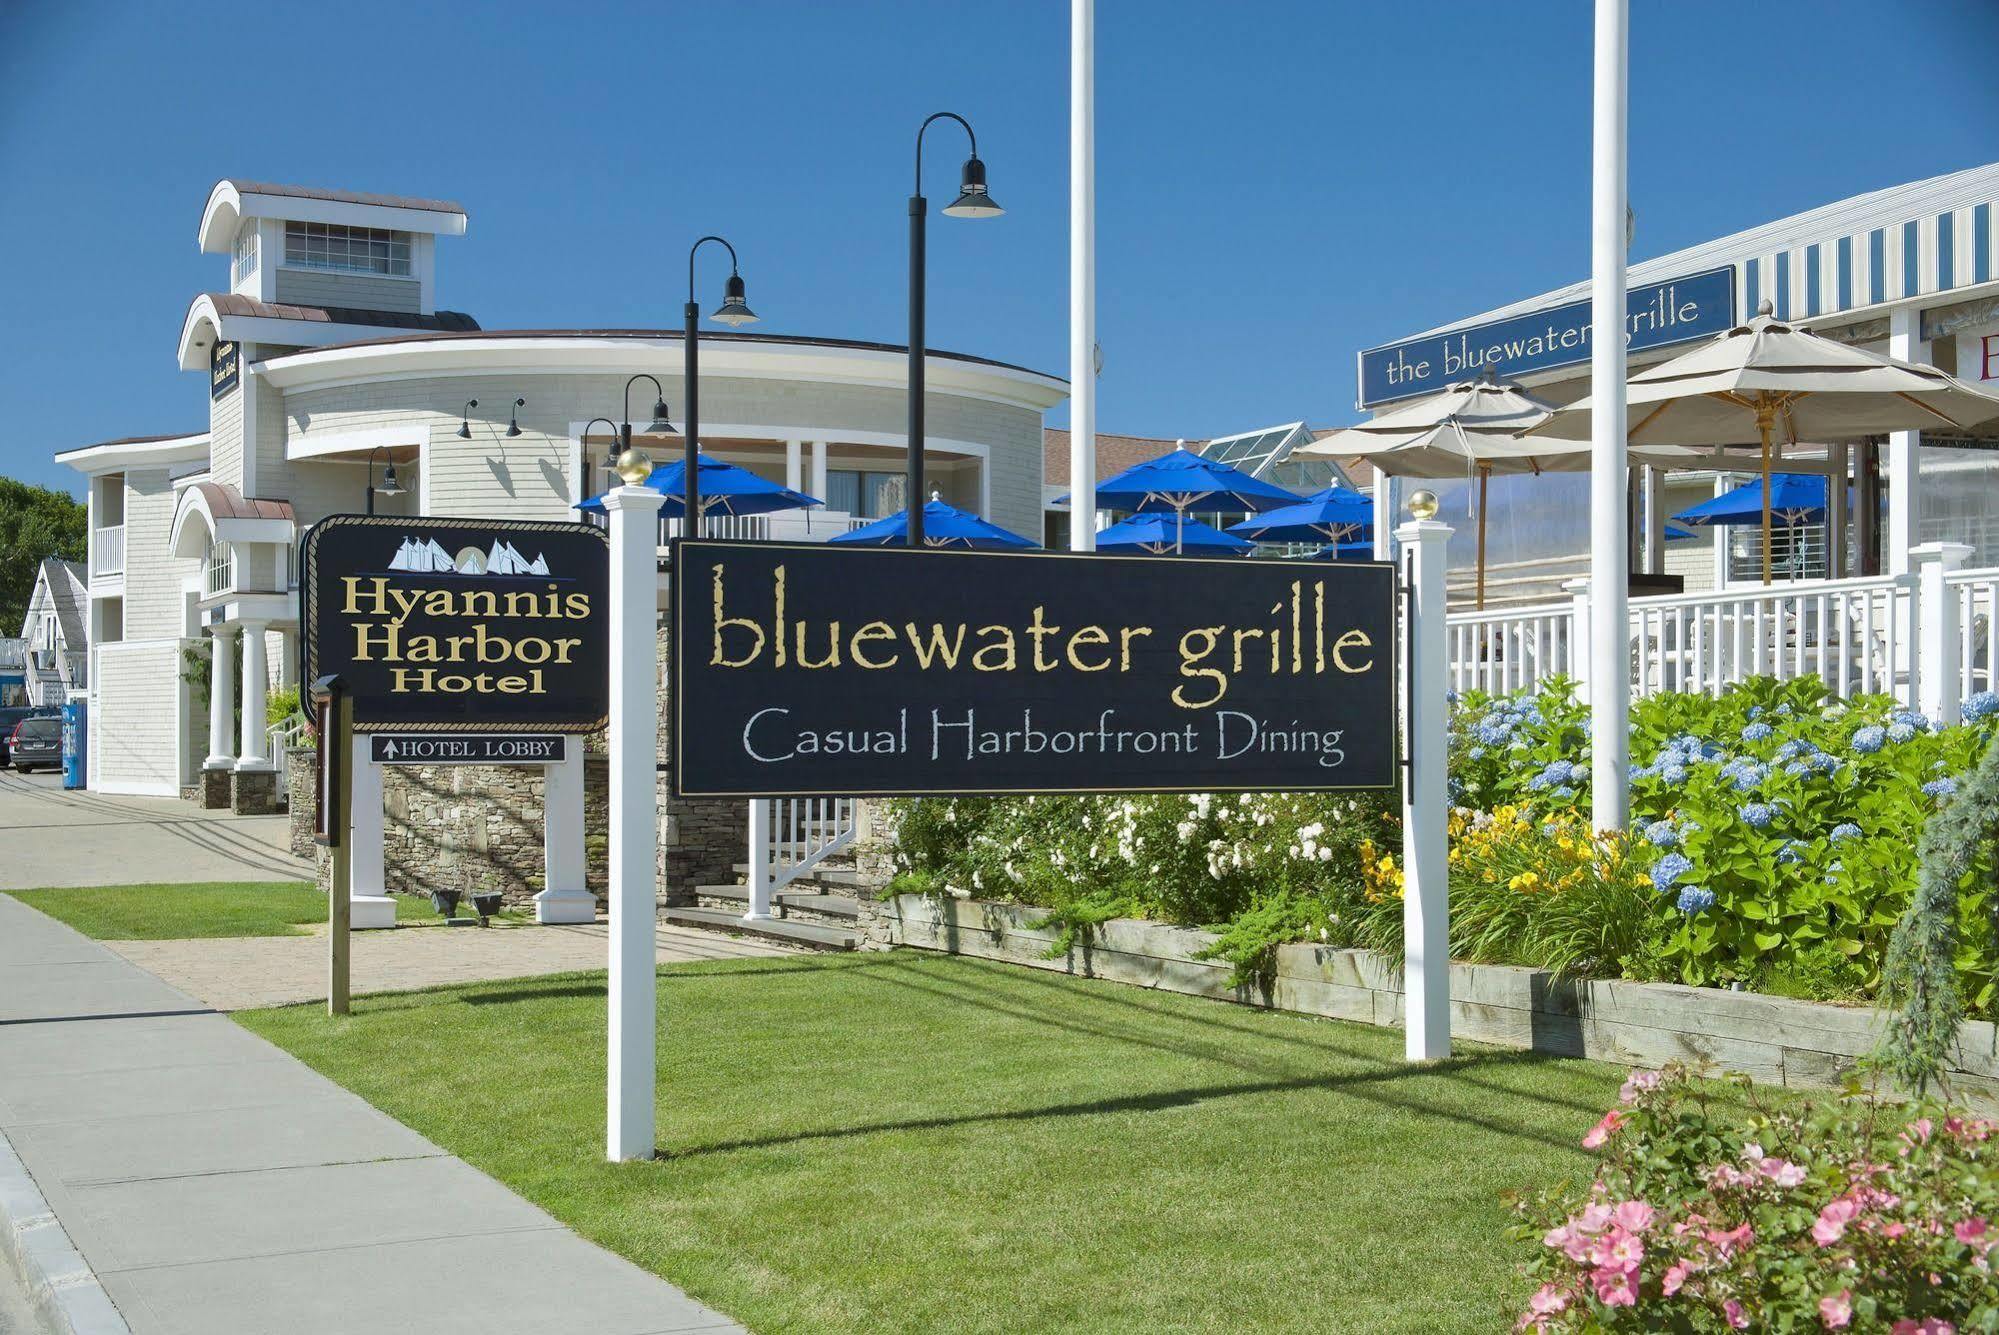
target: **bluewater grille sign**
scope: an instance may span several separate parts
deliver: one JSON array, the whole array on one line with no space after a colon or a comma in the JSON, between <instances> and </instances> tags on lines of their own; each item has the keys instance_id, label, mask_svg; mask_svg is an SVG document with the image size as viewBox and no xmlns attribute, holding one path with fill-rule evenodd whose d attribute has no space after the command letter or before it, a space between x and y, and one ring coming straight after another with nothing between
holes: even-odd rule
<instances>
[{"instance_id":1,"label":"bluewater grille sign","mask_svg":"<svg viewBox=\"0 0 1999 1335\"><path fill-rule=\"evenodd\" d=\"M1582 301L1364 351L1358 355L1361 408L1430 393L1480 376L1489 367L1502 379L1588 361L1591 347L1591 302ZM1735 323L1734 268L1726 266L1627 291L1627 349L1637 350L1674 344L1723 331Z\"/></svg>"},{"instance_id":2,"label":"bluewater grille sign","mask_svg":"<svg viewBox=\"0 0 1999 1335\"><path fill-rule=\"evenodd\" d=\"M691 797L1264 790L1300 791L1391 787L1397 779L1395 585L1392 566L1087 554L991 553L687 540L674 545L672 774L675 792Z\"/></svg>"},{"instance_id":3,"label":"bluewater grille sign","mask_svg":"<svg viewBox=\"0 0 1999 1335\"><path fill-rule=\"evenodd\" d=\"M605 531L581 524L414 517L337 515L315 524L304 540L301 591L306 680L338 673L353 703L353 727L359 732L589 732L605 726L608 709L608 546Z\"/></svg>"}]
</instances>

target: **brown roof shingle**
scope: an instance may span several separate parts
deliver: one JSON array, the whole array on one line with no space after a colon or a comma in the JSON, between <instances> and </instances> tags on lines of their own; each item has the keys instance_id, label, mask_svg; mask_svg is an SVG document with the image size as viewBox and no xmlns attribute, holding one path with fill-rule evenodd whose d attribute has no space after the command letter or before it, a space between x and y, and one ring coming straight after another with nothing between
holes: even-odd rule
<instances>
[{"instance_id":1,"label":"brown roof shingle","mask_svg":"<svg viewBox=\"0 0 1999 1335\"><path fill-rule=\"evenodd\" d=\"M264 302L237 293L206 293L207 298L219 314L236 316L452 333L477 332L481 327L469 314L440 310L429 315L353 308L306 306Z\"/></svg>"},{"instance_id":2,"label":"brown roof shingle","mask_svg":"<svg viewBox=\"0 0 1999 1335\"><path fill-rule=\"evenodd\" d=\"M1135 465L1170 453L1177 445L1173 439L1099 433L1095 435L1096 449L1095 459L1097 481L1103 481ZM1044 484L1066 487L1070 474L1070 430L1044 427ZM1205 441L1188 439L1185 443L1188 448L1198 452Z\"/></svg>"}]
</instances>

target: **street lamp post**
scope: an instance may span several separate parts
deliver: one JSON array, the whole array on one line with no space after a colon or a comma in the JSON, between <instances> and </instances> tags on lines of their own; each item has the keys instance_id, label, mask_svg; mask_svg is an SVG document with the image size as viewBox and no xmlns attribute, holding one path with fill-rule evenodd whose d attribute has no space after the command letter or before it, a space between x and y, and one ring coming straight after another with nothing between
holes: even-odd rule
<instances>
[{"instance_id":1,"label":"street lamp post","mask_svg":"<svg viewBox=\"0 0 1999 1335\"><path fill-rule=\"evenodd\" d=\"M694 296L694 271L696 252L709 241L723 245L731 257L731 274L725 284L724 302L709 318L736 327L759 319L746 305L744 284L739 274L737 256L731 243L720 236L703 236L690 248L688 264L688 298L684 308L684 396L687 427L684 450L684 536L700 537L698 414L698 326L701 312Z\"/></svg>"},{"instance_id":2,"label":"street lamp post","mask_svg":"<svg viewBox=\"0 0 1999 1335\"><path fill-rule=\"evenodd\" d=\"M956 201L942 210L947 217L984 218L999 216L1005 211L992 200L987 190L985 166L977 154L976 135L964 118L948 111L930 115L919 129L916 145L915 189L908 202L910 223L909 252L908 414L906 480L907 546L923 546L925 299L927 201L921 191L922 139L930 124L940 119L956 120L967 132L972 150L961 171L961 193Z\"/></svg>"},{"instance_id":3,"label":"street lamp post","mask_svg":"<svg viewBox=\"0 0 1999 1335\"><path fill-rule=\"evenodd\" d=\"M582 430L580 437L583 473L583 498L588 499L592 490L592 465L589 454L588 437L591 428L601 421L609 430L613 442L606 465L614 469L621 450L621 438L618 425L605 416L589 420Z\"/></svg>"},{"instance_id":4,"label":"street lamp post","mask_svg":"<svg viewBox=\"0 0 1999 1335\"><path fill-rule=\"evenodd\" d=\"M379 447L369 453L366 466L368 480L366 491L366 514L372 516L375 512L375 499L377 495L393 496L403 494L405 489L401 487L397 479L392 458L388 460L384 468L380 486L376 484L374 470L375 458L389 447Z\"/></svg>"}]
</instances>

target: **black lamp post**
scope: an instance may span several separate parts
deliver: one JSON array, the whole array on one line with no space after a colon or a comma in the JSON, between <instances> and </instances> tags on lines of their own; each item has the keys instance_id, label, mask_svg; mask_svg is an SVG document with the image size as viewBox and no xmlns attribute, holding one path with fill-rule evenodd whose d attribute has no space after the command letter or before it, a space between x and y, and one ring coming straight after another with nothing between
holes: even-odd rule
<instances>
[{"instance_id":1,"label":"black lamp post","mask_svg":"<svg viewBox=\"0 0 1999 1335\"><path fill-rule=\"evenodd\" d=\"M956 201L942 210L947 217L992 218L1005 212L988 195L984 162L977 156L976 137L969 123L955 113L941 112L930 115L919 129L916 147L915 190L908 202L910 222L909 261L908 408L906 480L907 546L923 546L925 299L926 270L925 249L927 202L921 192L921 153L924 133L933 121L949 118L966 129L972 150L961 171L961 192Z\"/></svg>"},{"instance_id":2,"label":"black lamp post","mask_svg":"<svg viewBox=\"0 0 1999 1335\"><path fill-rule=\"evenodd\" d=\"M614 467L620 450L620 435L618 425L605 417L598 417L585 424L581 434L584 498L588 498L592 489L591 473L592 469L587 438L591 427L601 422L608 427L613 441L606 462L607 467Z\"/></svg>"},{"instance_id":3,"label":"black lamp post","mask_svg":"<svg viewBox=\"0 0 1999 1335\"><path fill-rule=\"evenodd\" d=\"M729 251L732 272L726 282L723 303L709 318L736 327L759 319L746 305L744 284L739 274L736 252L726 239L712 235L702 237L690 248L688 266L688 298L684 308L684 394L687 426L684 451L684 515L682 530L684 536L700 537L700 511L698 424L698 325L701 312L694 296L694 268L696 254L702 245L714 241Z\"/></svg>"},{"instance_id":4,"label":"black lamp post","mask_svg":"<svg viewBox=\"0 0 1999 1335\"><path fill-rule=\"evenodd\" d=\"M387 461L384 468L380 485L375 482L374 467L375 459L389 447L379 447L370 452L367 461L366 515L375 514L375 498L378 494L388 496L404 494L405 489L398 483L392 457Z\"/></svg>"},{"instance_id":5,"label":"black lamp post","mask_svg":"<svg viewBox=\"0 0 1999 1335\"><path fill-rule=\"evenodd\" d=\"M660 384L655 377L645 373L639 373L629 378L625 388L623 401L624 413L618 429L620 451L630 449L633 431L630 419L630 392L633 385L640 380L650 381L655 390L656 398L652 419L646 428L647 434L674 434L674 429L668 419L668 409Z\"/></svg>"}]
</instances>

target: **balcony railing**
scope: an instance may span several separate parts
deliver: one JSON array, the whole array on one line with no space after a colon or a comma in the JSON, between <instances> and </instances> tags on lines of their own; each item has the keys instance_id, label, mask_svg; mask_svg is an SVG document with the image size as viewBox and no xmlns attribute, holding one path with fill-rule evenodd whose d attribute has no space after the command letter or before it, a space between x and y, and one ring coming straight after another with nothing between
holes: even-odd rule
<instances>
[{"instance_id":1,"label":"balcony railing","mask_svg":"<svg viewBox=\"0 0 1999 1335\"><path fill-rule=\"evenodd\" d=\"M123 573L125 560L125 528L121 525L99 528L92 532L89 567L91 576L118 574Z\"/></svg>"}]
</instances>

